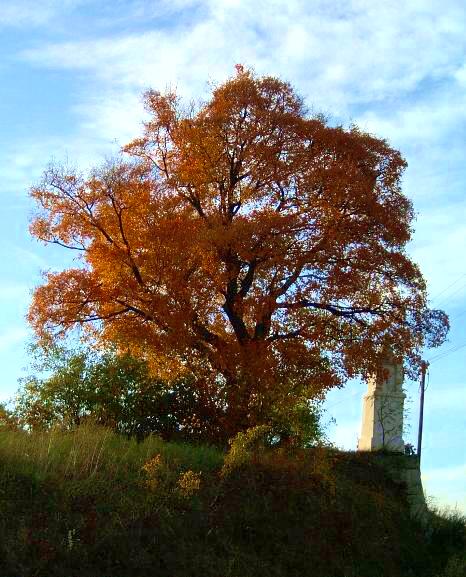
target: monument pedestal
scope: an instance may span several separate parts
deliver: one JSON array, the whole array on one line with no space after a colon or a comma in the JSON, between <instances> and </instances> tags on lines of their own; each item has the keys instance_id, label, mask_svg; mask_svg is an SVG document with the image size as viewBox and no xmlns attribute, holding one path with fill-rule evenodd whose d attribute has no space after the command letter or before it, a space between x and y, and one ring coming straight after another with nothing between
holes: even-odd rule
<instances>
[{"instance_id":1,"label":"monument pedestal","mask_svg":"<svg viewBox=\"0 0 466 577\"><path fill-rule=\"evenodd\" d=\"M371 394L366 394L363 398L363 414L361 435L358 445L358 450L373 451L384 449L396 452L404 452L404 442L402 437L403 429L403 412L404 402L406 395L402 393L383 394L383 393L376 392Z\"/></svg>"},{"instance_id":2,"label":"monument pedestal","mask_svg":"<svg viewBox=\"0 0 466 577\"><path fill-rule=\"evenodd\" d=\"M363 410L361 434L358 444L358 450L365 451L371 451L384 450L404 453L403 426L404 401L406 396L402 390L403 376L402 365L386 360L378 375L371 376L368 380L368 392L363 398Z\"/></svg>"},{"instance_id":3,"label":"monument pedestal","mask_svg":"<svg viewBox=\"0 0 466 577\"><path fill-rule=\"evenodd\" d=\"M383 466L393 481L404 487L411 514L422 522L428 522L429 517L422 486L419 457L404 455L403 426L404 402L406 396L402 388L404 378L402 365L394 362L388 356L379 373L368 378L368 392L363 398L363 410L361 436L358 442L358 451L375 452L369 458L374 460Z\"/></svg>"}]
</instances>

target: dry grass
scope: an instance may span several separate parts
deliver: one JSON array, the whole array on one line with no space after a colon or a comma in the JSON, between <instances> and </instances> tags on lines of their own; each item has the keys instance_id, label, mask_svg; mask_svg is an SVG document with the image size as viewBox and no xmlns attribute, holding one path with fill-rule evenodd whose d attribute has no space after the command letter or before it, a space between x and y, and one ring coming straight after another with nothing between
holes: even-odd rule
<instances>
[{"instance_id":1,"label":"dry grass","mask_svg":"<svg viewBox=\"0 0 466 577\"><path fill-rule=\"evenodd\" d=\"M46 433L0 432L0 577L129 577L149 574L164 577L397 577L461 577L466 542L464 517L434 512L429 532L409 519L402 493L367 456L341 453L321 448L300 451L268 450L261 446L260 431L237 439L227 456L212 447L167 443L154 436L139 443L88 423L70 434L55 430Z\"/></svg>"}]
</instances>

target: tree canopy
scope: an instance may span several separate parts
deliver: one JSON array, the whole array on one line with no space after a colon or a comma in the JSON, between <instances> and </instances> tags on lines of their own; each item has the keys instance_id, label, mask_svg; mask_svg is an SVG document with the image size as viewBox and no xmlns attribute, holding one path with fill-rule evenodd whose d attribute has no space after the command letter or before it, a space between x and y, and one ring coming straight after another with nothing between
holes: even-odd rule
<instances>
[{"instance_id":1,"label":"tree canopy","mask_svg":"<svg viewBox=\"0 0 466 577\"><path fill-rule=\"evenodd\" d=\"M35 291L28 318L40 337L63 334L77 325L86 327L90 337L146 357L154 370L165 376L194 375L193 385L208 398L215 398L225 409L225 429L232 433L263 422L273 411L285 412L352 377L376 370L387 349L413 374L418 368L422 346L438 346L445 338L449 323L443 312L428 310L424 277L406 253L414 216L412 204L401 190L401 177L406 164L401 155L384 141L352 127L331 126L322 116L309 116L303 102L290 85L272 77L258 77L239 66L234 77L214 88L209 102L185 107L175 93L146 92L145 102L149 117L142 136L124 147L122 156L83 175L64 166L51 166L31 193L39 208L31 226L32 234L43 241L64 246L80 255L77 267L46 274L45 283Z\"/></svg>"}]
</instances>

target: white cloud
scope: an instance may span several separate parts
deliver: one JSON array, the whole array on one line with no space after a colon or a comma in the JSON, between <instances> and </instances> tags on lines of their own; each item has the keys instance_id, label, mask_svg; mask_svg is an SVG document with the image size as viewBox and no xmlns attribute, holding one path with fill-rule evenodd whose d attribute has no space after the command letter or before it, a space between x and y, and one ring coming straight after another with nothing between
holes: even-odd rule
<instances>
[{"instance_id":1,"label":"white cloud","mask_svg":"<svg viewBox=\"0 0 466 577\"><path fill-rule=\"evenodd\" d=\"M65 154L82 168L98 162L99 156L112 151L136 135L143 112L140 100L141 91L150 86L161 90L170 85L188 99L207 95L207 80L220 82L233 73L236 62L254 67L258 73L276 75L292 82L315 110L335 115L340 122L357 121L362 127L390 140L409 159L404 188L420 212L415 239L409 250L421 265L434 296L462 274L466 241L466 205L463 199L466 112L465 13L463 0L411 0L402 5L391 1L355 0L351 2L316 0L164 0L157 2L122 0L88 2L96 14L83 19L90 25L80 41L78 27L69 34L64 34L71 10L85 4L85 0L19 0L0 7L0 25L41 26L53 32L53 41L37 44L23 52L21 58L32 66L70 71L80 80L73 107L78 125L60 139L44 134L38 139L9 146L9 153L1 158L2 187L23 191L37 178L52 155L61 160ZM338 446L355 450L360 429L362 385L352 394L342 390L329 403L329 412L338 418L330 436ZM426 472L425 482L428 493L464 502L463 466L446 469L432 469ZM441 392L429 391L429 408L436 413L464 406L464 393L457 388L450 387ZM457 438L451 427L424 437L443 454L457 446ZM0 335L0 351L8 351L23 339L27 330L13 329ZM46 268L47 264L35 252L16 256L36 267ZM450 303L463 300L466 292L461 289ZM62 18L59 36L50 25ZM143 23L140 33L130 24ZM120 26L120 33L112 32L114 24Z\"/></svg>"},{"instance_id":2,"label":"white cloud","mask_svg":"<svg viewBox=\"0 0 466 577\"><path fill-rule=\"evenodd\" d=\"M31 27L42 26L46 24L63 12L69 10L82 4L90 0L17 0L9 2L2 2L0 6L0 26L26 26Z\"/></svg>"},{"instance_id":3,"label":"white cloud","mask_svg":"<svg viewBox=\"0 0 466 577\"><path fill-rule=\"evenodd\" d=\"M464 59L466 14L459 0L440 2L411 1L401 8L395 3L354 0L349 3L295 0L257 0L254 4L245 0L179 0L173 6L165 1L154 6L141 1L118 3L119 13L151 22L152 28L143 32L101 36L88 40L48 43L23 52L23 58L36 66L72 70L84 75L83 90L77 94L74 109L80 120L79 132L71 136L65 145L71 156L82 162L83 151L90 151L88 165L94 161L96 153L112 142L125 143L136 134L143 114L140 98L142 90L150 86L162 89L171 85L188 98L207 94L206 80L220 81L233 72L233 64L240 62L254 66L258 72L277 74L292 81L316 109L335 114L347 122L357 109L354 118L363 128L387 138L407 156L410 164L405 179L405 191L414 198L421 215L411 252L422 265L433 294L455 278L466 236L466 228L461 219L466 207L456 196L462 194L464 146L463 132L466 121L466 98L462 84L466 76ZM21 156L15 150L12 172L21 181L38 171L30 163L43 156L27 150ZM159 25L156 15L164 15L171 10L183 16ZM45 12L57 9L57 2L50 1L37 5ZM42 147L52 154L55 149L62 155L62 142ZM456 202L456 222L452 223L451 201ZM28 1L19 5L31 10L34 5ZM196 16L196 7L204 16Z\"/></svg>"},{"instance_id":4,"label":"white cloud","mask_svg":"<svg viewBox=\"0 0 466 577\"><path fill-rule=\"evenodd\" d=\"M464 135L466 127L466 92L447 79L441 86L428 87L416 97L405 98L395 106L370 109L358 116L355 120L363 129L387 138L408 160L409 165L404 178L404 191L413 200L418 216L415 226L415 233L409 250L415 261L422 264L422 271L428 283L429 293L434 297L466 270L462 265L466 234L464 188L466 169L463 161L466 150ZM432 304L442 307L453 308L466 297L466 283L453 294L451 290Z\"/></svg>"},{"instance_id":5,"label":"white cloud","mask_svg":"<svg viewBox=\"0 0 466 577\"><path fill-rule=\"evenodd\" d=\"M439 197L436 203L426 207L421 211L416 226L416 231L410 252L416 262L422 263L422 270L428 282L429 292L432 296L432 304L437 307L452 309L466 297L466 283L460 283L443 292L464 273L466 273L466 266L462 265L464 261L464 248L466 244L466 223L464 219L466 212L466 202L449 202L447 198L441 197L439 192Z\"/></svg>"},{"instance_id":6,"label":"white cloud","mask_svg":"<svg viewBox=\"0 0 466 577\"><path fill-rule=\"evenodd\" d=\"M466 15L460 1L405 3L402 10L394 3L357 0L349 3L291 0L259 0L253 4L247 1L206 0L197 2L180 0L175 7L185 15L170 22L170 27L158 25L154 18L152 29L139 33L99 36L91 40L49 43L24 51L22 57L36 66L72 70L84 75L83 90L74 109L80 115L83 133L124 142L133 135L142 113L140 97L142 91L151 86L162 90L169 86L175 87L187 99L207 94L207 80L220 81L233 73L233 65L238 62L254 66L259 73L272 73L292 81L316 110L336 115L345 122L353 118L368 130L387 138L408 153L411 166L407 173L406 188L411 196L434 195L445 178L440 166L447 155L442 137L466 120L464 91L457 87L420 99L416 97L416 90L429 94L423 85L460 77L464 61ZM151 11L144 2L125 3L125 11L145 15ZM463 145L454 147L449 143L448 154L458 160L464 156ZM203 8L204 18L195 18L194 6ZM354 116L353 107L365 108ZM376 105L379 101L384 103L380 112ZM160 11L168 9L163 1Z\"/></svg>"},{"instance_id":7,"label":"white cloud","mask_svg":"<svg viewBox=\"0 0 466 577\"><path fill-rule=\"evenodd\" d=\"M24 195L34 179L38 178L44 167L42 155L44 150L43 147L44 143L34 143L22 142L21 145L10 147L0 160L0 164L2 176L2 194L8 194L13 193L19 196Z\"/></svg>"},{"instance_id":8,"label":"white cloud","mask_svg":"<svg viewBox=\"0 0 466 577\"><path fill-rule=\"evenodd\" d=\"M447 83L440 92L436 92L427 100L423 98L407 100L392 112L386 110L382 112L371 110L362 114L356 119L359 126L365 130L375 134L382 135L396 146L416 148L421 151L430 150L432 153L432 145L436 145L442 138L458 128L466 119L466 95L464 91L453 85L449 87Z\"/></svg>"},{"instance_id":9,"label":"white cloud","mask_svg":"<svg viewBox=\"0 0 466 577\"><path fill-rule=\"evenodd\" d=\"M123 98L116 99L114 108L101 102L100 115L97 105L91 109L89 102L76 105L75 110L82 118L82 122L75 132L66 137L60 137L45 133L38 141L32 137L9 145L0 159L0 169L2 180L0 192L5 202L7 198L12 202L22 198L26 203L29 189L33 185L38 183L45 168L51 161L66 162L83 170L95 165L107 155L118 152L121 146L127 139L129 135L133 136L139 127L142 116L141 106L125 107L129 102ZM133 109L135 117L139 112L138 121L131 122ZM120 136L124 137L117 144L116 139ZM113 136L109 137L112 131L110 125L114 127ZM106 131L109 136L104 138Z\"/></svg>"},{"instance_id":10,"label":"white cloud","mask_svg":"<svg viewBox=\"0 0 466 577\"><path fill-rule=\"evenodd\" d=\"M466 87L466 64L463 64L461 67L456 70L454 74L454 78L456 79L460 86L465 87Z\"/></svg>"},{"instance_id":11,"label":"white cloud","mask_svg":"<svg viewBox=\"0 0 466 577\"><path fill-rule=\"evenodd\" d=\"M128 32L69 42L52 42L24 51L22 57L35 66L77 71L83 77L82 92L77 93L73 110L79 118L79 129L66 140L26 147L21 155L15 149L4 172L15 183L31 182L31 175L39 174L46 161L43 150L62 159L64 150L81 166L92 165L103 151L113 150L137 135L142 117L141 92L149 86L162 89L172 85L187 99L207 95L207 80L220 81L233 73L233 65L239 62L254 66L259 73L272 73L292 81L315 109L335 114L345 122L353 118L362 128L387 138L407 156L409 165L403 186L420 213L410 251L415 261L421 263L431 294L437 293L458 276L466 232L463 215L466 211L463 194L465 144L462 136L466 122L466 97L463 86L466 65L464 61L466 14L459 0L425 2L421 0L405 3L402 9L394 3L354 0L350 3L295 0L257 0L254 4L246 0L178 0L174 5L165 0L157 5L137 0L118 3L118 13L132 21L145 19L152 25L141 32ZM450 307L465 298L466 287L449 303ZM57 10L57 3L50 0L42 6ZM179 16L167 20L162 18L174 10ZM103 0L99 5L102 11L110 5Z\"/></svg>"},{"instance_id":12,"label":"white cloud","mask_svg":"<svg viewBox=\"0 0 466 577\"><path fill-rule=\"evenodd\" d=\"M73 153L73 158L75 158L86 134L95 134L94 146L86 148L88 159L87 165L96 164L96 154L108 154L110 150L116 152L125 144L137 136L141 130L141 123L145 116L142 103L142 97L139 91L124 89L117 90L107 89L103 93L97 94L76 105L73 109L81 118L80 132L81 136L72 143ZM82 161L78 164L82 166Z\"/></svg>"},{"instance_id":13,"label":"white cloud","mask_svg":"<svg viewBox=\"0 0 466 577\"><path fill-rule=\"evenodd\" d=\"M79 41L50 43L23 51L23 57L34 65L79 71L86 81L76 109L82 116L83 128L95 128L103 138L125 138L142 114L138 99L143 89L151 86L162 90L169 85L174 86L187 98L206 94L206 80L220 81L233 72L233 65L238 62L254 66L258 72L275 74L292 81L316 109L336 115L348 122L354 105L371 105L380 100L385 102L385 109L395 100L416 90L423 82L458 76L466 43L463 32L466 16L459 1L405 3L402 9L390 2L374 3L368 0L354 0L350 3L295 0L257 0L254 4L246 0L206 0L200 1L180 0L170 9L180 11L181 17L159 24L155 15L167 12L167 2L158 3L156 9L141 1L121 3L120 9L126 16L152 18L152 28L143 32L103 36ZM420 135L429 137L448 128L459 116L465 118L464 98L452 101L445 97L442 103L402 106L392 116L371 111L356 116L363 126L397 142ZM196 7L202 12L202 18L196 16Z\"/></svg>"},{"instance_id":14,"label":"white cloud","mask_svg":"<svg viewBox=\"0 0 466 577\"><path fill-rule=\"evenodd\" d=\"M464 464L448 467L428 469L428 470L424 472L422 476L424 480L433 482L434 481L438 482L459 481L463 481L466 488L466 462Z\"/></svg>"},{"instance_id":15,"label":"white cloud","mask_svg":"<svg viewBox=\"0 0 466 577\"><path fill-rule=\"evenodd\" d=\"M401 91L410 91L427 78L437 78L455 72L451 63L461 57L465 43L461 23L466 21L460 2L450 1L442 4L406 3L401 10L398 5L388 2L353 1L348 7L333 3L319 2L258 0L254 4L246 0L226 1L211 0L197 3L204 9L205 18L191 21L180 19L181 25L173 28L161 28L140 34L130 34L87 41L50 44L25 52L25 57L40 65L86 70L102 80L116 84L129 84L139 87L148 85L163 86L168 81L182 79L184 85L194 86L211 74L217 79L231 72L232 61L255 65L260 72L272 72L297 82L318 106L344 112L350 103L371 101L399 95ZM179 8L192 9L193 3L179 3Z\"/></svg>"}]
</instances>

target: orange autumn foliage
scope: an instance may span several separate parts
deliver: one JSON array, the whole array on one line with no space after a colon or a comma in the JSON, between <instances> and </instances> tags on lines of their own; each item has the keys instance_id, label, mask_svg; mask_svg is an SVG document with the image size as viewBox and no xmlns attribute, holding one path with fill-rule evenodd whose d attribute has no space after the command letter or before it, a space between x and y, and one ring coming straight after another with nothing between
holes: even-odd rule
<instances>
[{"instance_id":1,"label":"orange autumn foliage","mask_svg":"<svg viewBox=\"0 0 466 577\"><path fill-rule=\"evenodd\" d=\"M82 259L76 268L46 274L46 283L36 289L28 318L40 337L63 333L77 325L86 326L98 341L115 343L149 359L154 369L168 376L190 373L202 394L215 396L225 409L225 428L235 431L264 422L271 411L295 406L297 402L321 396L329 388L342 385L347 378L375 370L388 346L396 358L405 358L407 369L416 372L423 345L436 346L444 340L449 323L444 313L427 309L425 281L405 251L412 232L413 206L399 188L405 160L384 141L353 128L332 127L321 117L308 117L303 103L289 84L268 76L260 78L238 66L236 76L214 89L210 101L198 107L184 108L175 93L146 92L145 103L150 116L142 136L125 146L122 157L99 168L86 178L56 165L47 170L42 183L31 191L39 207L30 229L33 235L46 242L56 243L81 253Z\"/></svg>"}]
</instances>

